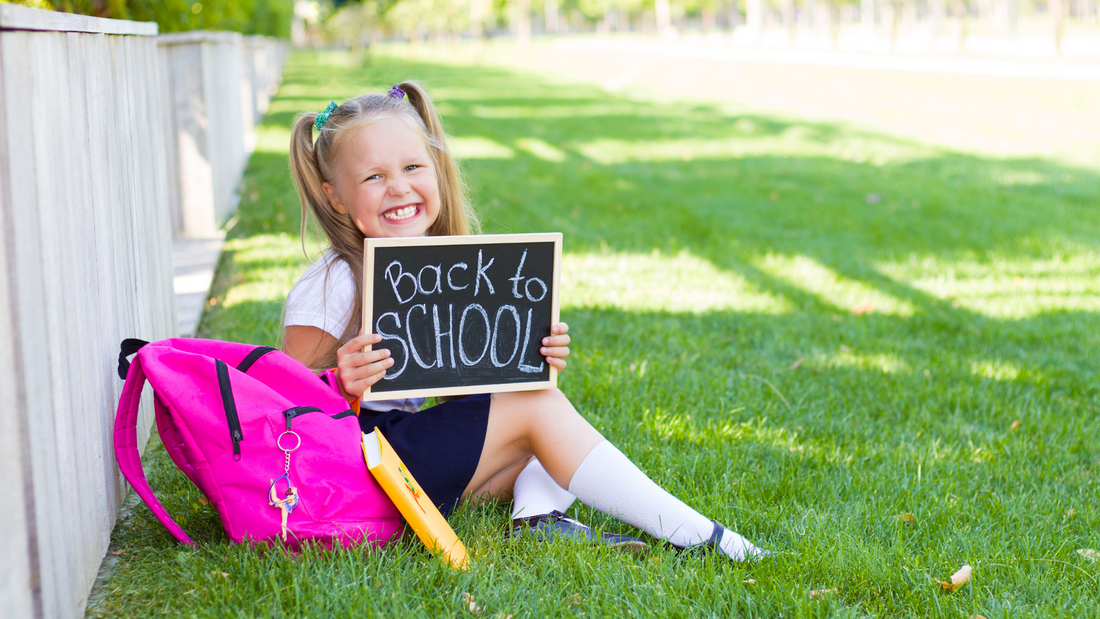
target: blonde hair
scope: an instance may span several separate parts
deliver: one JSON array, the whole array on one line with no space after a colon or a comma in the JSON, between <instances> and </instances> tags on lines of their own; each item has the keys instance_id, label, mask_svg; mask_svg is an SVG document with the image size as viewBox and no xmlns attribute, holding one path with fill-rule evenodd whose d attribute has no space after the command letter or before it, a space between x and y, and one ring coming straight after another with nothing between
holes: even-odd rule
<instances>
[{"instance_id":1,"label":"blonde hair","mask_svg":"<svg viewBox=\"0 0 1100 619\"><path fill-rule=\"evenodd\" d=\"M364 234L357 228L349 215L337 213L323 189L323 183L333 184L337 159L342 143L367 125L384 119L395 118L405 122L422 136L434 167L440 199L440 213L427 232L429 236L477 234L479 223L467 199L466 189L455 160L449 151L443 126L435 106L423 88L415 82L405 81L396 86L406 93L407 100L387 94L368 94L344 102L331 114L313 140L314 126L318 113L308 112L299 115L293 126L289 156L291 172L299 193L302 207L301 226L303 246L311 214L327 238L336 257L346 263L354 277L356 294L350 320L336 347L316 357L314 370L321 370L336 365L336 350L342 342L358 334L362 312Z\"/></svg>"}]
</instances>

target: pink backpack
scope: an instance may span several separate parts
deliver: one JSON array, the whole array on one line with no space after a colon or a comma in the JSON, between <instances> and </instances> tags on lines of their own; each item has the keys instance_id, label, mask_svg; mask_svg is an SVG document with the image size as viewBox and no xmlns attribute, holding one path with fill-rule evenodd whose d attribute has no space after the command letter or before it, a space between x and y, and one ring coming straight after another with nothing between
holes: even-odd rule
<instances>
[{"instance_id":1,"label":"pink backpack","mask_svg":"<svg viewBox=\"0 0 1100 619\"><path fill-rule=\"evenodd\" d=\"M402 531L401 515L366 468L357 418L328 375L317 376L301 364L273 348L210 340L177 338L150 343L131 339L123 341L118 370L125 383L115 421L115 452L122 474L161 523L182 543L195 544L167 513L147 483L138 451L136 428L140 397L146 380L153 386L156 426L169 456L216 508L231 542L282 542L293 549L308 541L347 546L370 542L381 546ZM132 363L126 359L136 353Z\"/></svg>"}]
</instances>

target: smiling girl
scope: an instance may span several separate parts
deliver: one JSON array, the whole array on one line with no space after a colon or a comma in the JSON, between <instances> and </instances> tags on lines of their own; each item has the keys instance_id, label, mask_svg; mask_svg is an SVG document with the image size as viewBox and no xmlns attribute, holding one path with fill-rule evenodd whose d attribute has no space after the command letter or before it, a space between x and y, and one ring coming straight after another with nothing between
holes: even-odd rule
<instances>
[{"instance_id":1,"label":"smiling girl","mask_svg":"<svg viewBox=\"0 0 1100 619\"><path fill-rule=\"evenodd\" d=\"M388 350L367 349L382 340L378 334L361 334L364 238L476 234L478 226L435 107L419 85L407 81L382 94L365 95L298 118L293 130L290 158L292 173L301 197L303 236L311 214L331 242L322 259L310 267L286 298L283 351L316 371L335 366L340 387L351 400L382 378L393 363ZM445 517L465 498L513 498L513 533L546 539L579 536L613 546L636 549L645 545L635 537L599 534L563 514L576 499L680 548L706 546L739 561L763 553L742 537L709 520L659 487L583 418L560 390L548 390L468 396L423 409L423 398L363 402L359 420L363 429L378 427ZM541 354L560 371L565 369L570 339L567 325L559 322L542 342Z\"/></svg>"}]
</instances>

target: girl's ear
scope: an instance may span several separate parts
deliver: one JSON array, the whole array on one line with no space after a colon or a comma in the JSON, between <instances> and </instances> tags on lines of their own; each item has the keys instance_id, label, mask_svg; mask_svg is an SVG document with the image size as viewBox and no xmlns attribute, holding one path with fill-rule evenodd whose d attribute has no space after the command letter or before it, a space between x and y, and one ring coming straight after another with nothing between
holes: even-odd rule
<instances>
[{"instance_id":1,"label":"girl's ear","mask_svg":"<svg viewBox=\"0 0 1100 619\"><path fill-rule=\"evenodd\" d=\"M342 215L348 215L348 210L339 199L335 187L327 182L322 183L322 188L331 206L336 212Z\"/></svg>"}]
</instances>

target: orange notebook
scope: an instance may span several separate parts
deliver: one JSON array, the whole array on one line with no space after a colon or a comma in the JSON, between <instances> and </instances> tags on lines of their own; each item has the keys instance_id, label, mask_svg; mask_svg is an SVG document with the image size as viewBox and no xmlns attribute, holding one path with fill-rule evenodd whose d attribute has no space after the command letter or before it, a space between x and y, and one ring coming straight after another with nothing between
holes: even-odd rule
<instances>
[{"instance_id":1,"label":"orange notebook","mask_svg":"<svg viewBox=\"0 0 1100 619\"><path fill-rule=\"evenodd\" d=\"M465 547L437 508L423 492L379 430L375 428L373 432L363 434L363 449L369 470L425 545L434 552L439 551L444 561L457 569L469 569Z\"/></svg>"}]
</instances>

